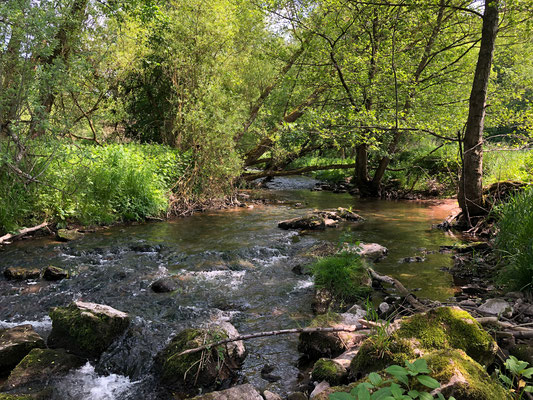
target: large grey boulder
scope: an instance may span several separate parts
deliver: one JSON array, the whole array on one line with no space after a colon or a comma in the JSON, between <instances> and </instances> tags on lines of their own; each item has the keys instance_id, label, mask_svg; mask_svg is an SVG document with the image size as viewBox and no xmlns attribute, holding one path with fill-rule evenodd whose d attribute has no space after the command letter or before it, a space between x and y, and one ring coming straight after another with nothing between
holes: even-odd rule
<instances>
[{"instance_id":1,"label":"large grey boulder","mask_svg":"<svg viewBox=\"0 0 533 400\"><path fill-rule=\"evenodd\" d=\"M63 348L79 356L90 358L97 358L109 347L114 340L123 334L128 327L130 322L128 314L106 305L79 301L75 301L66 307L57 307L52 309L49 314L52 320L52 331L48 339L48 346L52 348Z\"/></svg>"}]
</instances>

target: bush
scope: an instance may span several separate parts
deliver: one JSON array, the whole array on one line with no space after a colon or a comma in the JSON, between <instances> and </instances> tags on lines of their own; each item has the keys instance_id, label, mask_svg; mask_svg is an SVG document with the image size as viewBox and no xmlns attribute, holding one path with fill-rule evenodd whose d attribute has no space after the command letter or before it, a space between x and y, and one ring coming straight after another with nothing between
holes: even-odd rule
<instances>
[{"instance_id":1,"label":"bush","mask_svg":"<svg viewBox=\"0 0 533 400\"><path fill-rule=\"evenodd\" d=\"M315 280L315 287L326 289L341 300L348 301L353 301L364 298L370 293L369 281L370 282L368 273L364 264L360 257L352 253L344 252L336 255L323 258L314 263L310 268Z\"/></svg>"},{"instance_id":2,"label":"bush","mask_svg":"<svg viewBox=\"0 0 533 400\"><path fill-rule=\"evenodd\" d=\"M0 169L0 231L10 231L39 222L44 219L64 225L68 222L78 222L85 225L108 224L118 221L141 220L149 216L160 216L167 210L169 193L173 185L189 164L188 157L171 148L160 145L116 144L103 146L83 145L76 146L63 143L40 143L32 150L39 154L47 154L48 164L40 169L39 183L29 183L25 185L13 174L4 169Z\"/></svg>"},{"instance_id":3,"label":"bush","mask_svg":"<svg viewBox=\"0 0 533 400\"><path fill-rule=\"evenodd\" d=\"M533 291L533 187L530 188L512 197L510 201L502 206L499 211L500 217L498 224L499 231L496 237L496 247L506 264L502 270L500 278L503 283L513 289Z\"/></svg>"}]
</instances>

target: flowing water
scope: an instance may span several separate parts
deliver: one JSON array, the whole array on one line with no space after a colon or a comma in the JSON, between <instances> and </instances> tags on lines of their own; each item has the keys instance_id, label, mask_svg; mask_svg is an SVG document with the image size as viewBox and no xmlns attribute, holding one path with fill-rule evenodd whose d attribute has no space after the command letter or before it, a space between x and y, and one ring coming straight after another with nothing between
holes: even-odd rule
<instances>
[{"instance_id":1,"label":"flowing water","mask_svg":"<svg viewBox=\"0 0 533 400\"><path fill-rule=\"evenodd\" d=\"M304 326L311 317L310 306L313 291L311 278L294 274L291 269L302 261L301 254L314 245L324 241L377 242L389 248L389 256L375 266L377 270L396 277L421 297L443 300L453 295L453 283L450 275L441 268L451 266L450 255L437 253L439 246L453 244L457 240L431 227L446 217L453 206L453 201L363 201L346 194L311 191L307 188L315 182L300 178L274 180L273 189L262 194L274 198L280 204L205 213L166 222L115 227L85 236L80 240L64 244L47 239L36 239L17 242L0 253L0 270L9 266L41 267L54 265L74 271L73 278L57 282L34 281L14 282L0 278L0 328L30 322L45 338L51 330L51 322L47 314L50 307L66 305L76 299L106 304L131 314L132 324L124 337L112 345L95 365L88 364L51 384L57 399L91 400L164 399L164 394L157 393L152 360L176 331L208 321L231 321L242 334ZM284 394L295 389L298 372L297 336L280 336L252 340L245 343L249 352L243 370L244 377L256 387ZM335 208L340 206L350 207L367 219L362 223L344 223L339 228L302 235L277 228L277 221L306 214L311 209ZM150 290L150 283L166 275L179 275L181 284L178 291L158 295ZM269 383L261 378L260 370L266 363L275 366L274 374L284 377L279 382ZM425 262L399 263L403 258L425 254Z\"/></svg>"}]
</instances>

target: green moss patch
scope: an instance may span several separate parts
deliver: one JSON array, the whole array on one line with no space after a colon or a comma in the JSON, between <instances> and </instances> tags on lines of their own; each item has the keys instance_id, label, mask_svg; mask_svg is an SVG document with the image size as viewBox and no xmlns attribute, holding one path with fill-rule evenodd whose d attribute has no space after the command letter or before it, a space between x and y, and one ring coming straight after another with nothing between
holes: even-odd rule
<instances>
[{"instance_id":1,"label":"green moss patch","mask_svg":"<svg viewBox=\"0 0 533 400\"><path fill-rule=\"evenodd\" d=\"M332 385L338 384L346 377L347 373L346 369L343 366L331 359L321 358L314 365L312 372L312 378L317 381L326 381Z\"/></svg>"}]
</instances>

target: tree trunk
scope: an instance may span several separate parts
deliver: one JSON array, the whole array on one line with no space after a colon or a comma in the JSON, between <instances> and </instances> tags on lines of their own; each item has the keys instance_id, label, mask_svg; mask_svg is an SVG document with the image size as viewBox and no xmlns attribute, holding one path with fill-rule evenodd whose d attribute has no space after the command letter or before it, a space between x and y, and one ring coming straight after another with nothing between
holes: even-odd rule
<instances>
[{"instance_id":1,"label":"tree trunk","mask_svg":"<svg viewBox=\"0 0 533 400\"><path fill-rule=\"evenodd\" d=\"M482 183L483 133L487 90L496 38L498 30L499 10L499 0L485 0L485 7L483 21L482 35L479 54L469 103L469 113L465 131L463 165L459 188L458 201L464 215L468 219L473 216L478 216L486 213L482 192Z\"/></svg>"}]
</instances>

